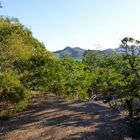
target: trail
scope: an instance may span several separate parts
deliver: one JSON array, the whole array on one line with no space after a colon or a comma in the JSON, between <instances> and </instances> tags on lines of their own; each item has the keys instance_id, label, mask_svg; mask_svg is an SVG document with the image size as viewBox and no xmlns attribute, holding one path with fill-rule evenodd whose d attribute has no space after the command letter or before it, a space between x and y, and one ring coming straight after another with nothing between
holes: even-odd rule
<instances>
[{"instance_id":1,"label":"trail","mask_svg":"<svg viewBox=\"0 0 140 140\"><path fill-rule=\"evenodd\" d=\"M34 95L30 102L30 106L24 111L20 113L15 117L7 121L0 121L0 139L3 140L131 140L132 135L132 131L128 124L127 119L120 115L116 112L112 111L109 107L100 102L91 103L87 102L75 101L66 101L57 97L53 94L40 95Z\"/></svg>"}]
</instances>

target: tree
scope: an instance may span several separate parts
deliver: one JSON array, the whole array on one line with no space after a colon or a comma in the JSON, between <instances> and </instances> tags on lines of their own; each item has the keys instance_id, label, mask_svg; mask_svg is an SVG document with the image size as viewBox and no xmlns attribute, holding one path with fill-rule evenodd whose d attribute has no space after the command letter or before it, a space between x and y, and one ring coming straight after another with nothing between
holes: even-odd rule
<instances>
[{"instance_id":1,"label":"tree","mask_svg":"<svg viewBox=\"0 0 140 140\"><path fill-rule=\"evenodd\" d=\"M87 69L89 69L92 79L90 88L90 92L94 94L97 94L95 95L103 98L101 99L110 99L108 100L109 102L114 95L118 101L122 101L126 104L129 114L130 117L133 117L133 111L134 113L133 106L133 100L138 98L139 100L140 98L140 41L132 38L125 38L122 40L121 47L123 48L124 52L125 53L119 54L103 55L99 53L93 51L89 51L85 52L83 62L86 66L87 64Z\"/></svg>"},{"instance_id":2,"label":"tree","mask_svg":"<svg viewBox=\"0 0 140 140\"><path fill-rule=\"evenodd\" d=\"M133 99L136 98L140 98L140 41L129 37L127 37L125 38L120 42L122 42L121 46L124 50L125 54L124 56L124 60L126 60L128 64L126 64L127 67L126 72L127 70L127 75L125 75L126 80L127 84L125 92L126 91L128 95L128 98L126 98L126 104L129 111L129 116L132 117L133 117Z\"/></svg>"},{"instance_id":3,"label":"tree","mask_svg":"<svg viewBox=\"0 0 140 140\"><path fill-rule=\"evenodd\" d=\"M35 79L36 79L37 75L34 79L31 79L31 76L36 74L36 68L33 72L34 65L38 67L38 66L42 66L43 60L42 58L46 57L47 59L48 54L45 48L45 46L32 36L32 32L18 21L18 19L14 18L8 18L0 17L0 100L6 102L6 103L11 102L12 106L11 108L10 106L10 113L12 109L13 111L11 112L15 112L23 108L27 105L29 97L28 90L30 88L28 84L30 83L28 82L25 83L25 79L30 79L30 82Z\"/></svg>"},{"instance_id":4,"label":"tree","mask_svg":"<svg viewBox=\"0 0 140 140\"><path fill-rule=\"evenodd\" d=\"M138 78L140 78L140 41L138 40L134 40L136 39L126 37L126 39L125 37L122 41L121 47L125 49L126 60L127 59L129 63L130 68L129 66L128 69L130 69L135 73Z\"/></svg>"}]
</instances>

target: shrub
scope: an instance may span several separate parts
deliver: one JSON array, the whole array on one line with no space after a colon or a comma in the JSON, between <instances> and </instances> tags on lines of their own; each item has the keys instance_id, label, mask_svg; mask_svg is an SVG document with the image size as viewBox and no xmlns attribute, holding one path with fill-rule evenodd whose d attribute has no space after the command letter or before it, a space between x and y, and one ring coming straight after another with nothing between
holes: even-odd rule
<instances>
[{"instance_id":1,"label":"shrub","mask_svg":"<svg viewBox=\"0 0 140 140\"><path fill-rule=\"evenodd\" d=\"M11 71L9 72L0 72L0 102L5 102L3 103L7 104L7 108L4 112L0 117L4 118L8 118L12 116L15 113L22 110L23 109L27 106L30 93L29 91L24 88L16 75Z\"/></svg>"}]
</instances>

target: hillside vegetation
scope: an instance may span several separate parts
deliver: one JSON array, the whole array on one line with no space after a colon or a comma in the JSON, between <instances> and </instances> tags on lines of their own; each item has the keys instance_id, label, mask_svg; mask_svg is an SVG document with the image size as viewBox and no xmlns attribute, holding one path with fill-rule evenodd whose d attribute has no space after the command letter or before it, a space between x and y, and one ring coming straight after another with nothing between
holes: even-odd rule
<instances>
[{"instance_id":1,"label":"hillside vegetation","mask_svg":"<svg viewBox=\"0 0 140 140\"><path fill-rule=\"evenodd\" d=\"M18 19L12 18L8 18L0 17L0 104L1 118L9 118L18 111L20 111L26 107L29 99L32 95L30 91L35 90L47 93L51 92L62 97L67 99L82 100L87 100L92 97L95 96L102 99L105 102L111 102L114 98L116 103L114 106L118 107L118 104L125 107L128 111L128 113L131 118L135 117L139 115L140 99L140 46L140 41L127 37L123 39L120 46L126 52L122 54L111 53L110 55L105 55L96 51L88 51L84 52L82 61L78 61L66 55L62 58L59 58L53 55L51 52L47 51L43 43L40 43L37 39L33 37L32 32L26 27L19 22Z\"/></svg>"},{"instance_id":2,"label":"hillside vegetation","mask_svg":"<svg viewBox=\"0 0 140 140\"><path fill-rule=\"evenodd\" d=\"M106 55L111 55L117 53L115 54L125 53L125 49L120 47L115 49L111 49L99 50L92 50L88 49L88 50L80 48L81 47L74 47L74 48L67 46L67 47L61 50L60 50L53 52L55 55L61 58L65 57L67 55L77 60L81 60L80 61L84 58L84 54L88 52L89 53L94 51L95 52L99 54Z\"/></svg>"}]
</instances>

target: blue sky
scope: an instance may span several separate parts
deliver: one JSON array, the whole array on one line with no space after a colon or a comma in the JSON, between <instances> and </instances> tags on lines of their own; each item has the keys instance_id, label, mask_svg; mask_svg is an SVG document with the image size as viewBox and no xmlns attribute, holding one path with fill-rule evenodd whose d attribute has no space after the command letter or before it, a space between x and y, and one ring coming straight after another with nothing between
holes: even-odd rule
<instances>
[{"instance_id":1,"label":"blue sky","mask_svg":"<svg viewBox=\"0 0 140 140\"><path fill-rule=\"evenodd\" d=\"M81 47L87 49L99 49L114 48L118 47L121 39L126 36L130 36L140 40L140 0L1 0L3 7L0 11L0 15L16 17L20 20L20 22L30 28L36 38L45 43L46 48L51 51L62 49L67 46L76 47Z\"/></svg>"}]
</instances>

